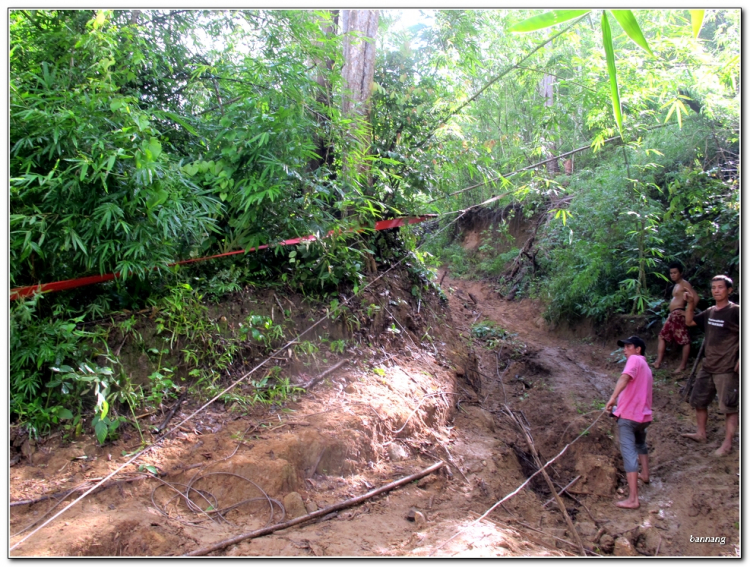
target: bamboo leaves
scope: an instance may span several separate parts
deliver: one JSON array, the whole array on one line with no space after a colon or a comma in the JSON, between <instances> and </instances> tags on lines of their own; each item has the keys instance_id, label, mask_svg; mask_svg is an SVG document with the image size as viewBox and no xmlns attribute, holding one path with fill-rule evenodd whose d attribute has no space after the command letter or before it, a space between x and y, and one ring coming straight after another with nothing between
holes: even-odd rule
<instances>
[{"instance_id":1,"label":"bamboo leaves","mask_svg":"<svg viewBox=\"0 0 750 567\"><path fill-rule=\"evenodd\" d=\"M602 14L601 26L602 24L602 39L605 52L610 85L611 98L614 115L621 135L622 135L622 117L621 104L619 94L619 88L617 80L617 74L615 62L614 49L612 42L611 30L608 21L606 12Z\"/></svg>"},{"instance_id":2,"label":"bamboo leaves","mask_svg":"<svg viewBox=\"0 0 750 567\"><path fill-rule=\"evenodd\" d=\"M654 55L649 46L631 10L611 10L611 12L631 40L651 55ZM606 13L603 13L603 20L606 15Z\"/></svg>"},{"instance_id":3,"label":"bamboo leaves","mask_svg":"<svg viewBox=\"0 0 750 567\"><path fill-rule=\"evenodd\" d=\"M547 28L576 18L591 12L591 10L554 10L540 15L529 18L509 28L508 31L516 33L525 33Z\"/></svg>"},{"instance_id":4,"label":"bamboo leaves","mask_svg":"<svg viewBox=\"0 0 750 567\"><path fill-rule=\"evenodd\" d=\"M682 114L688 115L688 111L681 99L689 100L687 96L679 95L673 99L662 105L661 109L665 109L668 105L670 108L666 117L663 123L667 123L672 115L676 111L677 118L678 122L680 128L682 128Z\"/></svg>"},{"instance_id":5,"label":"bamboo leaves","mask_svg":"<svg viewBox=\"0 0 750 567\"><path fill-rule=\"evenodd\" d=\"M698 38L703 22L705 10L689 10L691 18L691 22L693 34L694 38Z\"/></svg>"},{"instance_id":6,"label":"bamboo leaves","mask_svg":"<svg viewBox=\"0 0 750 567\"><path fill-rule=\"evenodd\" d=\"M622 113L615 60L615 51L612 38L612 34L606 11L602 11L601 25L602 29L602 43L604 48L610 84L611 98L614 115L621 135L622 135ZM509 32L530 32L553 26L590 12L590 10L553 10L544 14L530 18L509 28ZM649 46L634 15L631 10L610 10L629 38L648 53L654 55ZM695 18L692 23L695 30Z\"/></svg>"}]
</instances>

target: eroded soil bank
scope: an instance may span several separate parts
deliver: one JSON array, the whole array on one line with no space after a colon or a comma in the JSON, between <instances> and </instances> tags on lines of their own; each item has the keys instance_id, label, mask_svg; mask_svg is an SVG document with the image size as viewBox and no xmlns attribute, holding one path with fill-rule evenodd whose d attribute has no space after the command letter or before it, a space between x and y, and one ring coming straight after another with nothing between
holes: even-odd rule
<instances>
[{"instance_id":1,"label":"eroded soil bank","mask_svg":"<svg viewBox=\"0 0 750 567\"><path fill-rule=\"evenodd\" d=\"M536 448L544 463L570 445L548 471L558 490L580 476L562 499L584 546L598 555L734 556L739 553L739 461L737 451L719 459L712 456L724 429L713 407L709 412L709 444L701 446L679 436L693 427L693 411L678 398L679 385L666 369L655 373L654 406L656 418L648 433L652 471L650 484L640 486L641 508L623 511L613 506L626 486L611 419L600 411L621 370L613 341L592 336L578 338L548 329L535 302L503 300L488 284L444 278L442 285L449 301L423 301L416 306L399 281L387 281L373 293L388 298L377 340L361 335L341 357L313 369L299 368L297 382L306 383L343 358L349 360L293 402L241 413L215 403L157 448L117 475L117 482L87 497L11 551L11 556L176 556L282 520L281 503L287 519L321 509L420 470L441 459L448 464L440 472L320 519L221 549L214 556L424 556L447 557L550 556L579 554L577 538L569 529L548 488L539 475L480 522L475 519L523 483L536 469L524 436L507 415L506 407L527 422ZM79 495L57 500L66 490L94 483L128 460L121 454L138 446L138 436L133 433L101 448L91 437L64 444L58 437L32 447L10 471L10 502L56 494L57 498L10 507L11 546ZM191 400L182 405L171 423L177 423L199 405ZM708 544L694 541L700 538L723 538ZM587 434L578 436L599 417ZM164 416L150 416L156 425Z\"/></svg>"}]
</instances>

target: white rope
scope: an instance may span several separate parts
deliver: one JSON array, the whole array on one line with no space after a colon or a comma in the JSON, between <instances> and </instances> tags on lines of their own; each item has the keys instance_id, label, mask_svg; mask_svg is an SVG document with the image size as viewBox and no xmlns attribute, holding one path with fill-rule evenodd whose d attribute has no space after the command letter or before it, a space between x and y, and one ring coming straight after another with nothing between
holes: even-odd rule
<instances>
[{"instance_id":1,"label":"white rope","mask_svg":"<svg viewBox=\"0 0 750 567\"><path fill-rule=\"evenodd\" d=\"M604 409L597 418L582 432L570 443L565 446L557 455L529 477L516 489L497 502L478 518L462 528L447 540L433 550L428 556L433 555L448 543L466 530L486 517L498 506L512 497L522 490L536 475L540 473L559 458L568 448L589 431L606 412Z\"/></svg>"}]
</instances>

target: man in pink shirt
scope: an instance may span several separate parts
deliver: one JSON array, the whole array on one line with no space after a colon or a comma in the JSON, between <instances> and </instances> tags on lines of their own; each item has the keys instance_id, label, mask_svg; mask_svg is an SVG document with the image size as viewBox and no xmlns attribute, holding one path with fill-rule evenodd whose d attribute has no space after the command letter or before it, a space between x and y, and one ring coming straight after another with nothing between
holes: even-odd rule
<instances>
[{"instance_id":1,"label":"man in pink shirt","mask_svg":"<svg viewBox=\"0 0 750 567\"><path fill-rule=\"evenodd\" d=\"M627 499L616 502L617 507L635 509L639 507L637 484L639 478L645 483L649 483L648 452L646 442L646 429L652 421L652 391L653 377L645 357L646 346L643 340L636 336L632 336L624 340L618 340L617 345L622 347L627 358L625 367L606 406L607 411L613 411L613 415L617 417L621 452L629 488L629 495ZM641 470L640 476L637 469L640 460Z\"/></svg>"}]
</instances>

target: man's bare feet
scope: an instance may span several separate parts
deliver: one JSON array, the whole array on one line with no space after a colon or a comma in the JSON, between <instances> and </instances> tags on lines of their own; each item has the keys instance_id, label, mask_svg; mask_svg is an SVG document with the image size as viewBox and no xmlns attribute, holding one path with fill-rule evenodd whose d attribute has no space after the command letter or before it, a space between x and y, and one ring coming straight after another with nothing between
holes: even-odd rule
<instances>
[{"instance_id":1,"label":"man's bare feet","mask_svg":"<svg viewBox=\"0 0 750 567\"><path fill-rule=\"evenodd\" d=\"M677 368L671 373L674 374L679 374L685 371L687 369L685 368Z\"/></svg>"},{"instance_id":2,"label":"man's bare feet","mask_svg":"<svg viewBox=\"0 0 750 567\"><path fill-rule=\"evenodd\" d=\"M730 453L731 451L731 446L727 448L723 445L717 449L714 453L714 455L719 457L724 456Z\"/></svg>"},{"instance_id":3,"label":"man's bare feet","mask_svg":"<svg viewBox=\"0 0 750 567\"><path fill-rule=\"evenodd\" d=\"M638 509L639 507L639 501L633 501L628 498L628 499L616 502L616 506L627 509Z\"/></svg>"},{"instance_id":4,"label":"man's bare feet","mask_svg":"<svg viewBox=\"0 0 750 567\"><path fill-rule=\"evenodd\" d=\"M661 363L660 362L656 362L653 364L653 368L656 369L660 369L661 365Z\"/></svg>"},{"instance_id":5,"label":"man's bare feet","mask_svg":"<svg viewBox=\"0 0 750 567\"><path fill-rule=\"evenodd\" d=\"M686 434L681 434L681 436L695 441L703 444L707 442L707 440L705 436L700 436L699 434L695 433L688 433Z\"/></svg>"},{"instance_id":6,"label":"man's bare feet","mask_svg":"<svg viewBox=\"0 0 750 567\"><path fill-rule=\"evenodd\" d=\"M638 476L638 477L643 483L648 484L650 483L650 479L647 477L644 478L640 473Z\"/></svg>"}]
</instances>

